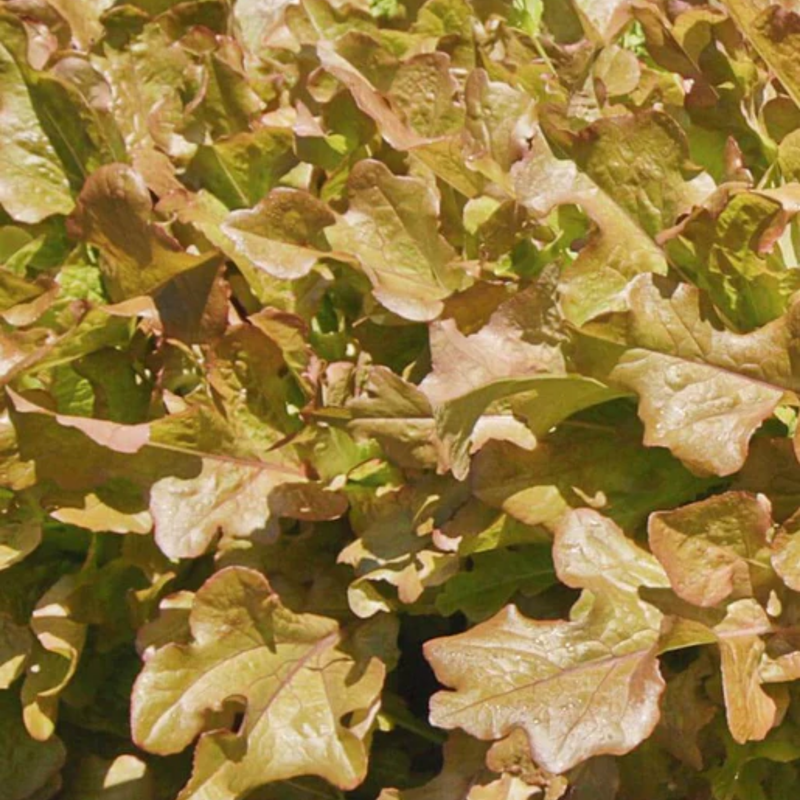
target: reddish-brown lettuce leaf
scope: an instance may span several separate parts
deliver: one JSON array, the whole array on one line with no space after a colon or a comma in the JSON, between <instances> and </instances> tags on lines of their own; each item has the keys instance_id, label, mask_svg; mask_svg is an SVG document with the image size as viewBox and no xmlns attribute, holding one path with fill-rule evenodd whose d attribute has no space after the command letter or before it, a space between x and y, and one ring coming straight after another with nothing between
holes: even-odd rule
<instances>
[{"instance_id":1,"label":"reddish-brown lettuce leaf","mask_svg":"<svg viewBox=\"0 0 800 800\"><path fill-rule=\"evenodd\" d=\"M360 162L351 174L348 183L349 208L326 233L334 250L353 255L372 283L375 296L381 304L400 316L417 321L431 320L442 312L442 301L465 282L466 276L454 263L455 253L437 231L437 217L440 200L430 185L416 178L394 176L384 164L368 160Z\"/></svg>"},{"instance_id":2,"label":"reddish-brown lettuce leaf","mask_svg":"<svg viewBox=\"0 0 800 800\"><path fill-rule=\"evenodd\" d=\"M703 2L588 0L295 0L266 4L258 0L7 0L0 13L0 554L0 796L12 800L363 800L437 797L448 800L793 800L800 781L797 686L800 675L800 461L798 342L800 124L797 3L775 0Z\"/></svg>"},{"instance_id":3,"label":"reddish-brown lettuce leaf","mask_svg":"<svg viewBox=\"0 0 800 800\"><path fill-rule=\"evenodd\" d=\"M635 278L625 291L627 311L611 320L585 326L579 341L578 359L594 375L639 394L639 415L645 424L645 444L666 446L687 465L702 474L729 475L739 470L745 462L749 441L756 429L771 415L785 394L799 387L794 345L799 305L793 306L785 316L749 334L737 334L723 328L696 288L649 276Z\"/></svg>"},{"instance_id":4,"label":"reddish-brown lettuce leaf","mask_svg":"<svg viewBox=\"0 0 800 800\"><path fill-rule=\"evenodd\" d=\"M586 590L568 621L538 621L525 618L514 606L508 606L495 617L460 635L428 642L425 653L440 680L454 690L439 693L432 701L431 716L433 723L448 728L461 727L481 739L498 739L520 726L526 730L536 762L555 773L563 771L596 754L628 752L651 733L658 719L658 701L664 687L655 651L662 614L637 597L638 586L664 587L667 578L654 558L628 540L613 523L592 511L575 511L565 518L556 536L553 555L558 577L569 585Z\"/></svg>"},{"instance_id":5,"label":"reddish-brown lettuce leaf","mask_svg":"<svg viewBox=\"0 0 800 800\"><path fill-rule=\"evenodd\" d=\"M165 230L151 220L152 203L148 189L140 174L125 165L117 164L103 167L94 172L79 196L76 219L86 240L100 249L103 258L104 274L111 300L120 301L151 292L165 284L170 278L202 264L208 257L193 255L182 250L178 242Z\"/></svg>"},{"instance_id":6,"label":"reddish-brown lettuce leaf","mask_svg":"<svg viewBox=\"0 0 800 800\"><path fill-rule=\"evenodd\" d=\"M649 543L652 551L663 565L678 596L691 603L701 606L717 606L729 597L736 599L762 595L770 575L766 568L767 536L772 526L771 508L764 498L741 493L728 492L674 511L654 513L649 520Z\"/></svg>"},{"instance_id":7,"label":"reddish-brown lettuce leaf","mask_svg":"<svg viewBox=\"0 0 800 800\"><path fill-rule=\"evenodd\" d=\"M134 738L146 750L159 753L179 752L204 730L204 711L219 708L227 699L242 698L246 715L241 730L205 732L196 749L192 779L180 795L184 798L201 797L212 788L221 797L237 797L265 783L302 775L318 775L343 788L353 787L363 779L367 762L366 748L385 671L378 654L370 652L369 642L345 638L335 621L310 614L297 615L283 607L265 579L256 572L241 568L228 568L210 579L195 597L190 618L192 641L187 645L168 644L150 657L135 687L132 713Z\"/></svg>"}]
</instances>

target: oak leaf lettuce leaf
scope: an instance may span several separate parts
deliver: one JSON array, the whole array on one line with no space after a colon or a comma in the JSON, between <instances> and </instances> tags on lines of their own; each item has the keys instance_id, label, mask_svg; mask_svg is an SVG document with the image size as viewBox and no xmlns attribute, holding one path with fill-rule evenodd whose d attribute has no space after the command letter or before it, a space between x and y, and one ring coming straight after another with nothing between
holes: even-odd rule
<instances>
[{"instance_id":1,"label":"oak leaf lettuce leaf","mask_svg":"<svg viewBox=\"0 0 800 800\"><path fill-rule=\"evenodd\" d=\"M330 519L341 515L346 508L345 498L308 481L295 454L278 450L256 458L241 441L237 449L225 422L197 407L147 424L129 425L102 420L54 414L12 392L17 429L30 450L23 446L23 455L36 461L38 474L52 478L65 489L83 492L101 485L110 475L139 490L139 507L130 509L137 513L149 507L158 544L169 557L195 557L203 553L220 531L239 537L275 529L278 516L296 516L307 519ZM83 448L82 470L64 471L62 454L73 452L76 447Z\"/></svg>"},{"instance_id":2,"label":"oak leaf lettuce leaf","mask_svg":"<svg viewBox=\"0 0 800 800\"><path fill-rule=\"evenodd\" d=\"M729 598L737 599L756 596L764 597L770 586L767 539L773 525L770 505L766 498L737 492L727 492L673 511L657 512L650 516L648 526L650 549L664 567L677 595L688 602L701 606L716 606Z\"/></svg>"},{"instance_id":3,"label":"oak leaf lettuce leaf","mask_svg":"<svg viewBox=\"0 0 800 800\"><path fill-rule=\"evenodd\" d=\"M637 596L639 586L665 587L668 581L658 562L631 541L610 521L590 509L568 513L557 532L552 552L557 574L562 583L586 590L572 611L569 621L542 622L526 618L513 606L462 634L426 642L425 654L440 681L453 690L440 692L431 700L431 722L444 728L461 728L480 739L498 739L520 726L526 731L534 758L543 767L558 774L595 755L628 752L650 735L659 718L658 702L665 686L656 655L662 614Z\"/></svg>"},{"instance_id":4,"label":"oak leaf lettuce leaf","mask_svg":"<svg viewBox=\"0 0 800 800\"><path fill-rule=\"evenodd\" d=\"M134 689L132 712L133 737L141 748L161 754L180 752L202 733L195 754L193 776L179 797L199 797L212 788L222 797L239 798L262 784L303 775L317 775L342 788L354 788L364 777L367 765L367 747L385 673L385 665L367 650L359 652L357 639L347 639L334 620L310 614L297 615L285 608L262 576L252 570L231 567L215 574L196 594L190 616L192 640L188 645L170 644L150 655ZM243 699L246 714L239 731L204 731L204 714L236 696Z\"/></svg>"},{"instance_id":5,"label":"oak leaf lettuce leaf","mask_svg":"<svg viewBox=\"0 0 800 800\"><path fill-rule=\"evenodd\" d=\"M794 391L799 385L794 343L799 306L794 304L784 316L749 334L738 334L724 328L703 296L692 286L645 274L632 280L625 291L628 310L615 319L585 325L581 332L576 359L591 374L614 385L634 390L639 396L639 415L645 425L645 445L666 447L697 473L727 476L739 470L745 462L750 438L765 420L770 417L786 393Z\"/></svg>"}]
</instances>

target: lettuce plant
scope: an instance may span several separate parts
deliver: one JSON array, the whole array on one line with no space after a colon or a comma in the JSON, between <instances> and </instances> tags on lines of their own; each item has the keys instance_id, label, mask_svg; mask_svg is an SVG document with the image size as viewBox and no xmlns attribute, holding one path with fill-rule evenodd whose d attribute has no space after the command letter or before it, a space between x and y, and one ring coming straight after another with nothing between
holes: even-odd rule
<instances>
[{"instance_id":1,"label":"lettuce plant","mask_svg":"<svg viewBox=\"0 0 800 800\"><path fill-rule=\"evenodd\" d=\"M0 800L795 800L800 782L800 263L800 8L773 0L5 0L0 18Z\"/></svg>"}]
</instances>

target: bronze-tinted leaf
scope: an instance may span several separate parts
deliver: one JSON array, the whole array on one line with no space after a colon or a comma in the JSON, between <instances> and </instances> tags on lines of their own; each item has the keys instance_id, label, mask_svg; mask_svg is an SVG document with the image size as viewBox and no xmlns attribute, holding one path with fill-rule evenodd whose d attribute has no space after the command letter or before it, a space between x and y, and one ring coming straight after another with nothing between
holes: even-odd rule
<instances>
[{"instance_id":1,"label":"bronze-tinted leaf","mask_svg":"<svg viewBox=\"0 0 800 800\"><path fill-rule=\"evenodd\" d=\"M593 755L627 752L650 734L658 719L658 701L664 686L655 653L661 614L637 596L638 586L665 586L667 579L656 561L626 538L614 524L592 511L577 511L567 515L555 538L553 555L558 577L569 585L587 590L567 621L541 622L525 618L513 605L461 635L429 641L424 650L439 679L454 690L437 693L431 703L431 722L447 728L461 727L480 739L498 739L520 726L527 731L535 760L551 772L562 772Z\"/></svg>"},{"instance_id":2,"label":"bronze-tinted leaf","mask_svg":"<svg viewBox=\"0 0 800 800\"><path fill-rule=\"evenodd\" d=\"M230 698L241 697L247 709L241 731L218 731L203 733L197 746L193 776L180 797L197 799L213 788L219 797L236 798L265 783L302 775L318 775L343 788L352 788L364 778L367 763L366 744L377 708L386 667L366 649L359 651L358 631L347 639L334 620L309 614L297 615L284 608L262 575L243 568L228 568L213 576L196 595L190 618L193 639L189 645L170 644L156 651L148 660L134 690L132 716L134 737L140 747L161 754L179 752L204 730L204 713Z\"/></svg>"},{"instance_id":3,"label":"bronze-tinted leaf","mask_svg":"<svg viewBox=\"0 0 800 800\"><path fill-rule=\"evenodd\" d=\"M114 301L121 301L156 290L176 275L198 266L215 256L194 255L182 250L178 242L152 220L152 203L148 189L141 175L125 164L112 164L96 170L86 183L78 199L76 220L86 240L100 249L103 256L103 267L109 293Z\"/></svg>"},{"instance_id":4,"label":"bronze-tinted leaf","mask_svg":"<svg viewBox=\"0 0 800 800\"><path fill-rule=\"evenodd\" d=\"M627 311L613 321L586 325L577 358L589 371L608 381L631 389L639 395L639 415L645 424L645 444L666 447L699 474L729 475L739 470L745 461L749 440L757 428L772 414L785 393L800 386L794 342L800 305L794 305L785 316L749 334L737 334L723 328L699 292L688 284L676 284L659 277L643 275L633 280L626 291Z\"/></svg>"},{"instance_id":5,"label":"bronze-tinted leaf","mask_svg":"<svg viewBox=\"0 0 800 800\"><path fill-rule=\"evenodd\" d=\"M715 627L720 646L723 687L728 724L732 736L738 742L763 739L776 723L778 718L778 707L775 700L763 689L759 666L766 646L760 635L769 632L769 623L765 610L753 599L743 599L733 603L728 607L725 619Z\"/></svg>"},{"instance_id":6,"label":"bronze-tinted leaf","mask_svg":"<svg viewBox=\"0 0 800 800\"><path fill-rule=\"evenodd\" d=\"M648 526L650 548L664 567L678 596L691 603L702 606L715 606L730 597L737 599L752 596L765 586L765 563L759 563L759 557L764 558L768 534L772 526L771 508L764 498L743 493L728 492L669 512L659 512L651 515Z\"/></svg>"},{"instance_id":7,"label":"bronze-tinted leaf","mask_svg":"<svg viewBox=\"0 0 800 800\"><path fill-rule=\"evenodd\" d=\"M395 176L380 161L361 161L351 173L348 183L349 208L327 232L327 237L334 249L355 258L372 283L375 297L390 310L407 319L422 321L433 319L441 313L443 300L464 283L465 275L451 263L455 257L454 251L438 231L437 216L440 201L431 186L416 178Z\"/></svg>"}]
</instances>

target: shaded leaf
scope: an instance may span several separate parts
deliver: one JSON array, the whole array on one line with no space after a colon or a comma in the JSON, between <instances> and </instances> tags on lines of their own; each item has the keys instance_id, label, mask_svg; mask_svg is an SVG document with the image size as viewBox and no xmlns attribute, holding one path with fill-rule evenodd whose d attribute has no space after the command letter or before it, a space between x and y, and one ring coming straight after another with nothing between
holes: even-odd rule
<instances>
[{"instance_id":1,"label":"shaded leaf","mask_svg":"<svg viewBox=\"0 0 800 800\"><path fill-rule=\"evenodd\" d=\"M771 509L765 499L743 493L728 492L671 512L657 512L650 517L648 526L650 549L663 566L677 595L688 602L703 606L715 606L730 597L737 599L753 596L765 583L764 564L759 562L767 543L767 536L772 526Z\"/></svg>"},{"instance_id":2,"label":"shaded leaf","mask_svg":"<svg viewBox=\"0 0 800 800\"><path fill-rule=\"evenodd\" d=\"M22 688L23 715L26 727L32 737L40 741L47 741L52 737L58 716L59 696L74 676L86 641L87 627L74 619L73 593L77 586L77 579L73 574L62 578L43 595L32 614L31 625L40 646L34 653L28 664L26 678Z\"/></svg>"},{"instance_id":3,"label":"shaded leaf","mask_svg":"<svg viewBox=\"0 0 800 800\"><path fill-rule=\"evenodd\" d=\"M152 774L145 762L133 755L121 755L111 761L94 756L83 759L80 763L75 774L64 789L63 797L85 800L150 800L155 796L152 781Z\"/></svg>"},{"instance_id":4,"label":"shaded leaf","mask_svg":"<svg viewBox=\"0 0 800 800\"><path fill-rule=\"evenodd\" d=\"M444 766L441 773L425 785L414 789L402 790L387 788L382 791L378 800L472 800L476 786L484 785L493 777L484 762L488 746L458 731L451 734L444 746Z\"/></svg>"},{"instance_id":5,"label":"shaded leaf","mask_svg":"<svg viewBox=\"0 0 800 800\"><path fill-rule=\"evenodd\" d=\"M41 540L41 523L32 519L15 519L8 517L2 521L2 527L0 531L0 570L5 569L22 560L38 546Z\"/></svg>"},{"instance_id":6,"label":"shaded leaf","mask_svg":"<svg viewBox=\"0 0 800 800\"><path fill-rule=\"evenodd\" d=\"M791 267L795 254L781 245L780 239L797 210L797 201L793 189L786 187L764 192L739 192L728 199L721 197L709 204L711 208L699 207L678 226L662 238L672 261L695 280L699 287L706 290L717 307L741 330L747 331L771 321L785 312L799 286L796 274Z\"/></svg>"},{"instance_id":7,"label":"shaded leaf","mask_svg":"<svg viewBox=\"0 0 800 800\"><path fill-rule=\"evenodd\" d=\"M230 209L249 208L257 203L275 186L279 179L295 165L296 160L292 152L292 141L288 131L278 128L262 128L255 131L241 133L216 141L210 145L201 145L187 168L187 180L196 187L205 189L215 195Z\"/></svg>"},{"instance_id":8,"label":"shaded leaf","mask_svg":"<svg viewBox=\"0 0 800 800\"><path fill-rule=\"evenodd\" d=\"M642 209L648 208L647 190L639 188L639 173L645 178L653 195L660 193L665 164L661 153L663 145L626 150L621 158L614 159L615 171L613 176L597 169L601 183L597 183L572 160L560 160L555 157L541 130L533 136L529 152L512 167L511 173L517 198L535 213L543 215L560 205L575 203L581 206L599 228L599 238L592 239L577 260L565 271L562 288L567 316L578 325L599 314L622 308L616 294L636 275L643 272L666 274L667 266L663 253L650 236L657 231L658 205L652 215L640 220L638 214L640 196ZM661 117L650 116L628 120L627 127L635 129L642 121L646 133L651 127L659 134L674 130L672 122L661 124ZM591 167L594 155L601 167L605 162L602 152L592 149L596 139L588 129L584 134L583 159ZM610 120L603 126L609 133L611 147L620 146L620 135L625 126ZM680 146L675 152L675 141L669 141L666 146L675 153L665 165L672 171L686 157ZM667 211L664 219L672 220ZM682 180L678 173L678 187Z\"/></svg>"},{"instance_id":9,"label":"shaded leaf","mask_svg":"<svg viewBox=\"0 0 800 800\"><path fill-rule=\"evenodd\" d=\"M413 484L383 493L382 497L372 498L368 492L354 490L349 493L351 505L350 520L359 537L341 551L337 560L354 568L356 577L348 589L348 599L352 610L358 617L369 618L378 612L392 610L397 603L410 604L418 602L426 588L439 586L457 571L459 559L451 552L444 552L437 547L433 533L465 500L466 490L463 485L432 476L427 476ZM396 587L397 600L384 588L383 583Z\"/></svg>"},{"instance_id":10,"label":"shaded leaf","mask_svg":"<svg viewBox=\"0 0 800 800\"><path fill-rule=\"evenodd\" d=\"M516 592L521 591L526 594L536 594L554 584L555 577L548 547L541 546L515 550L499 550L475 554L472 558L472 570L458 573L446 583L436 602L437 607L442 614L449 615L461 610L472 621L480 621L490 616L509 601Z\"/></svg>"},{"instance_id":11,"label":"shaded leaf","mask_svg":"<svg viewBox=\"0 0 800 800\"><path fill-rule=\"evenodd\" d=\"M676 757L696 770L703 769L703 754L697 737L715 716L717 708L711 701L704 690L703 682L713 675L713 668L707 653L704 653L685 670L676 675L668 681L662 704L662 716L654 735L657 741Z\"/></svg>"},{"instance_id":12,"label":"shaded leaf","mask_svg":"<svg viewBox=\"0 0 800 800\"><path fill-rule=\"evenodd\" d=\"M0 778L2 782L4 794L9 800L28 800L45 787L58 773L65 761L66 753L64 746L58 738L54 737L45 742L39 742L29 737L23 725L18 698L10 691L1 691L0 696L0 731L4 745L0 752Z\"/></svg>"},{"instance_id":13,"label":"shaded leaf","mask_svg":"<svg viewBox=\"0 0 800 800\"><path fill-rule=\"evenodd\" d=\"M386 453L401 466L431 466L436 464L436 436L434 414L427 397L418 388L402 379L386 367L376 366L370 370L360 395L348 401L347 409L350 413L347 425L349 430L358 435L365 435L377 439Z\"/></svg>"},{"instance_id":14,"label":"shaded leaf","mask_svg":"<svg viewBox=\"0 0 800 800\"><path fill-rule=\"evenodd\" d=\"M112 300L119 301L151 292L160 287L177 274L193 268L208 260L208 256L196 256L181 250L177 242L164 230L151 221L152 203L147 187L139 174L126 165L110 165L96 170L87 182L78 199L77 220L86 239L100 249L103 255L104 275Z\"/></svg>"},{"instance_id":15,"label":"shaded leaf","mask_svg":"<svg viewBox=\"0 0 800 800\"><path fill-rule=\"evenodd\" d=\"M597 509L625 528L637 528L645 521L649 513L664 507L670 507L692 499L711 484L695 477L664 449L641 448L642 430L636 419L627 414L602 414L598 412L596 416L568 422L540 440L532 451L526 451L507 443L489 443L475 456L470 479L474 493L486 503L529 525L543 524L552 527L567 509L586 507Z\"/></svg>"},{"instance_id":16,"label":"shaded leaf","mask_svg":"<svg viewBox=\"0 0 800 800\"><path fill-rule=\"evenodd\" d=\"M0 617L0 690L5 690L10 687L23 671L33 645L33 639L28 628L16 624L8 617L4 615Z\"/></svg>"},{"instance_id":17,"label":"shaded leaf","mask_svg":"<svg viewBox=\"0 0 800 800\"><path fill-rule=\"evenodd\" d=\"M800 465L797 461L790 439L780 438L757 437L752 440L747 459L742 469L734 478L733 489L763 494L768 498L771 504L774 518L778 522L784 522L800 505Z\"/></svg>"}]
</instances>

